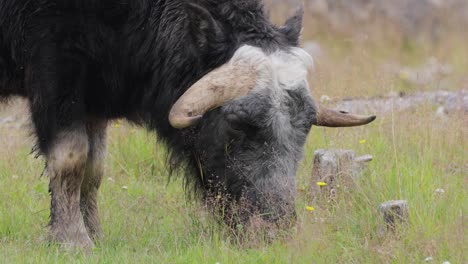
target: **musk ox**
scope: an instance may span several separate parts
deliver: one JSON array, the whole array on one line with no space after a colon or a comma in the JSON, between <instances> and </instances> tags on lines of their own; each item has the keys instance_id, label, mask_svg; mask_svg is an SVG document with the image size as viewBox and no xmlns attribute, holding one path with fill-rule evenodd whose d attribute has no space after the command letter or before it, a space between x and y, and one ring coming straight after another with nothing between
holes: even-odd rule
<instances>
[{"instance_id":1,"label":"musk ox","mask_svg":"<svg viewBox=\"0 0 468 264\"><path fill-rule=\"evenodd\" d=\"M169 166L183 169L188 186L203 199L222 196L224 208L229 212L235 203L241 206L241 215L227 214L227 223L246 222L254 215L260 215L265 222L276 223L283 219L294 219L295 175L311 125L336 127L362 125L373 121L375 116L362 116L330 110L320 106L311 98L306 76L312 61L308 54L298 47L303 13L301 9L282 26L273 25L268 19L261 0L0 0L0 96L5 98L12 95L22 96L28 99L38 151L46 160L46 171L50 179L51 206L49 236L52 241L82 247L90 247L101 234L96 197L102 180L106 141L106 124L112 119L125 118L156 132L170 150Z\"/></svg>"}]
</instances>

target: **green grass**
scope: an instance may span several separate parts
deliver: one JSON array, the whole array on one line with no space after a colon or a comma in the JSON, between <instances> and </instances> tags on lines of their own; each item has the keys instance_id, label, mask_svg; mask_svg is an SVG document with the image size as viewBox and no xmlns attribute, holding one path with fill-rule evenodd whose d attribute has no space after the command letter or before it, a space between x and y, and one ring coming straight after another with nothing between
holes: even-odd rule
<instances>
[{"instance_id":1,"label":"green grass","mask_svg":"<svg viewBox=\"0 0 468 264\"><path fill-rule=\"evenodd\" d=\"M267 243L258 238L242 244L213 219L200 203L186 198L182 180L175 178L169 183L165 163L165 147L157 143L156 136L128 125L112 126L109 133L109 148L104 181L100 191L100 214L104 231L104 238L91 253L65 252L54 245L48 245L45 239L49 210L48 178L40 177L44 164L29 154L32 144L27 138L28 132L0 127L0 263L259 263L422 263L426 257L433 257L433 263L466 263L468 249L466 241L464 218L468 208L467 191L468 174L467 143L468 128L465 113L452 113L445 119L436 118L434 106L423 106L403 112L381 116L372 124L364 127L343 129L313 128L306 146L305 156L297 176L299 198L297 202L298 221L289 238ZM445 46L406 50L399 46L371 39L366 42L349 41L338 36L319 38L329 57L318 61L311 82L315 96L326 94L333 97L386 95L389 91L437 89L435 84L428 87L404 87L398 78L381 74L380 65L393 59L402 64L417 65L423 63L428 56L437 56L441 61L452 65L455 71L448 79L451 89L460 89L465 82L468 57L467 43L456 38L444 42ZM314 150L320 148L336 148L353 149L359 154L372 154L374 158L365 174L353 182L340 187L336 201L330 202L325 199L312 200L308 194L309 186L316 183L311 179ZM399 228L396 234L381 234L378 229L381 222L378 207L383 201L402 199L408 200L410 210L409 223ZM445 194L434 193L437 188L445 189ZM306 211L305 206L314 206L315 212Z\"/></svg>"},{"instance_id":2,"label":"green grass","mask_svg":"<svg viewBox=\"0 0 468 264\"><path fill-rule=\"evenodd\" d=\"M165 150L163 146L155 145L156 139L142 130L123 125L111 128L107 173L101 190L100 209L105 237L93 252L88 254L64 252L55 246L49 246L44 239L49 212L48 208L47 177L39 178L42 168L41 162L29 156L29 144L19 141L13 146L20 146L17 151L3 153L0 166L0 255L3 263L243 263L421 263L425 257L432 256L437 263L448 259L452 263L463 263L466 259L466 248L463 244L464 236L463 216L466 209L466 128L460 115L454 115L443 123L433 118L433 111L429 107L410 115L401 115L394 118L383 117L370 126L344 130L314 128L307 143L305 159L298 174L298 189L306 190L313 183L310 177L314 150L320 148L351 148L362 154L371 153L375 159L370 165L368 172L355 182L341 188L336 202L311 202L305 190L301 191L297 206L299 214L298 223L291 237L271 244L260 241L247 245L238 244L236 239L212 219L199 203L186 199L180 179L168 183L164 166ZM379 203L393 199L407 199L410 207L410 222L395 234L382 236L379 232L380 219L378 209ZM446 192L440 196L433 191L442 187ZM305 210L307 204L317 209L313 213ZM362 139L367 139L365 144L358 143ZM128 190L123 190L121 186L128 186Z\"/></svg>"}]
</instances>

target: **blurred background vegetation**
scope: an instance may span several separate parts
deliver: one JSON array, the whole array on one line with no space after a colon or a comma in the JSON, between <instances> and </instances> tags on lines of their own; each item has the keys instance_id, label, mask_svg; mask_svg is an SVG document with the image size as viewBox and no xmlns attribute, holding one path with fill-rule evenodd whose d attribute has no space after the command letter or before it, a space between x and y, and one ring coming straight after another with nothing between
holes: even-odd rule
<instances>
[{"instance_id":1,"label":"blurred background vegetation","mask_svg":"<svg viewBox=\"0 0 468 264\"><path fill-rule=\"evenodd\" d=\"M314 57L316 64L316 72L312 76L313 90L318 95L327 94L334 97L385 95L391 92L443 89L453 90L467 88L468 73L468 1L461 0L304 0L304 4L306 11L303 35L303 45ZM274 21L279 24L298 6L299 0L266 0ZM328 82L331 78L334 82L333 86Z\"/></svg>"}]
</instances>

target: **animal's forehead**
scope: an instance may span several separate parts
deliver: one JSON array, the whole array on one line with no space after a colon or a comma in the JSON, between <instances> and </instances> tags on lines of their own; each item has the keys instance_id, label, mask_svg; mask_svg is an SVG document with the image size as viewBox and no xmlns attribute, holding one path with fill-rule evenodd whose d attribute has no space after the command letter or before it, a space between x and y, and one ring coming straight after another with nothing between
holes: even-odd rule
<instances>
[{"instance_id":1,"label":"animal's forehead","mask_svg":"<svg viewBox=\"0 0 468 264\"><path fill-rule=\"evenodd\" d=\"M297 129L297 127L306 127L298 124L305 122L309 119L306 115L301 114L306 109L313 108L312 100L307 82L307 77L308 69L313 66L313 61L310 55L300 48L291 48L268 53L264 52L259 48L251 46L243 46L237 50L230 62L231 64L245 65L257 71L256 81L256 85L249 94L228 103L228 108L238 113L246 113L245 119L254 119L256 123L259 123L259 127L269 128L271 133L270 138L276 138L280 141L284 140L284 136L290 136L303 133L302 129ZM291 123L299 123L294 125Z\"/></svg>"},{"instance_id":2,"label":"animal's forehead","mask_svg":"<svg viewBox=\"0 0 468 264\"><path fill-rule=\"evenodd\" d=\"M304 83L307 78L308 69L313 66L313 59L307 52L300 48L292 47L285 49L281 49L268 53L257 47L246 45L238 49L235 53L230 63L243 62L254 66L258 72L256 89L295 89L301 86L297 84Z\"/></svg>"}]
</instances>

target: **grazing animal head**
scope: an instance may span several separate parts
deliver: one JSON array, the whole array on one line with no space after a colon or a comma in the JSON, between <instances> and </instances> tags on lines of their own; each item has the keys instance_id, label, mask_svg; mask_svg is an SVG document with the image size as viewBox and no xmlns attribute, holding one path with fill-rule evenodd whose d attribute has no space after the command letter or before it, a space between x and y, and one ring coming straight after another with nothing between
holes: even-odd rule
<instances>
[{"instance_id":1,"label":"grazing animal head","mask_svg":"<svg viewBox=\"0 0 468 264\"><path fill-rule=\"evenodd\" d=\"M271 223L294 219L295 215L294 205L296 193L295 178L299 162L302 158L305 142L312 125L336 127L363 125L373 121L375 117L366 117L335 111L319 106L311 96L307 80L308 68L312 66L312 58L303 50L297 47L302 26L302 10L299 10L283 27L277 28L276 34L288 44L262 46L245 44L237 48L229 62L208 73L195 83L179 98L170 111L169 120L174 128L192 130L194 135L192 154L192 164L196 169L196 173L205 198L221 204L229 211L225 216L230 223L246 223L254 214ZM239 214L233 213L234 204L239 205Z\"/></svg>"}]
</instances>

